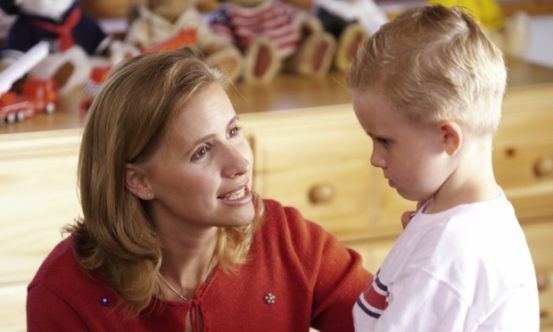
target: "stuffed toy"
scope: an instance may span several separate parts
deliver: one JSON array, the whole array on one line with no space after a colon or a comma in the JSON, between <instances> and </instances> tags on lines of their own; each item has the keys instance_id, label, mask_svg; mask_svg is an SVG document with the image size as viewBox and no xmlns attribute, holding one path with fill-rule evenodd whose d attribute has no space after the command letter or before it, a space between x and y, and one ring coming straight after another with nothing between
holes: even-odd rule
<instances>
[{"instance_id":1,"label":"stuffed toy","mask_svg":"<svg viewBox=\"0 0 553 332\"><path fill-rule=\"evenodd\" d=\"M207 63L224 71L230 80L236 80L239 76L242 69L243 57L237 48L229 41L216 35L208 25L203 21L200 12L196 9L197 0L145 0L142 4L137 4L130 15L129 29L126 36L126 41L133 44L142 49L147 49L151 46L173 38L184 30L193 30L196 34L196 43L194 47L198 48L199 53L204 55Z\"/></svg>"},{"instance_id":2,"label":"stuffed toy","mask_svg":"<svg viewBox=\"0 0 553 332\"><path fill-rule=\"evenodd\" d=\"M358 48L366 38L378 30L388 19L382 10L371 0L315 0L314 9L315 15L320 19L325 30L333 35L337 41L337 48L334 60L334 67L341 72L347 72L356 53Z\"/></svg>"},{"instance_id":3,"label":"stuffed toy","mask_svg":"<svg viewBox=\"0 0 553 332\"><path fill-rule=\"evenodd\" d=\"M236 44L245 56L243 77L247 82L262 83L270 82L281 69L312 77L321 77L326 75L330 67L335 48L335 41L333 37L324 31L318 19L297 7L278 0L229 0L220 6L211 19L212 28L221 35L225 35Z\"/></svg>"},{"instance_id":4,"label":"stuffed toy","mask_svg":"<svg viewBox=\"0 0 553 332\"><path fill-rule=\"evenodd\" d=\"M0 0L0 6L7 14L17 16L7 34L2 55L3 61L10 61L19 57L37 43L44 40L52 42L53 53L34 68L31 74L43 79L54 78L61 94L67 93L87 79L91 68L92 56L107 56L111 58L105 60L114 63L129 55L136 54L137 50L111 38L104 33L96 21L79 8L80 0ZM105 61L101 58L97 57L95 61Z\"/></svg>"}]
</instances>

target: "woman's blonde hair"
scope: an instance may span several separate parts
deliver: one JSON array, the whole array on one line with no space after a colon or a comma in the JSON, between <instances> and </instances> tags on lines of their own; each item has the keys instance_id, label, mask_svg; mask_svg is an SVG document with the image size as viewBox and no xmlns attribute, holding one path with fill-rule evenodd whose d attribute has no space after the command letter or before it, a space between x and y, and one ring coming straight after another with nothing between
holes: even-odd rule
<instances>
[{"instance_id":1,"label":"woman's blonde hair","mask_svg":"<svg viewBox=\"0 0 553 332\"><path fill-rule=\"evenodd\" d=\"M411 9L384 25L360 48L349 75L349 85L352 90L362 93L363 89L371 88L383 93L385 97L394 109L406 115L412 120L422 122L434 122L446 119L458 120L474 132L483 135L492 134L496 131L500 118L502 101L506 83L506 69L501 51L490 41L472 17L459 8L447 8L437 5Z\"/></svg>"},{"instance_id":2,"label":"woman's blonde hair","mask_svg":"<svg viewBox=\"0 0 553 332\"><path fill-rule=\"evenodd\" d=\"M148 306L159 290L157 275L161 262L161 244L154 227L140 200L127 190L125 184L125 165L148 157L160 145L160 140L178 111L197 91L212 83L227 85L221 74L204 63L189 49L184 49L150 54L132 58L113 70L91 106L82 137L78 168L80 195L83 217L67 229L74 237L74 252L80 265L89 271L99 270L103 278L120 296L128 307L129 314L137 315ZM247 227L219 228L215 256L220 266L228 272L237 264L245 262L253 234L263 213L261 200L255 195L256 218Z\"/></svg>"}]
</instances>

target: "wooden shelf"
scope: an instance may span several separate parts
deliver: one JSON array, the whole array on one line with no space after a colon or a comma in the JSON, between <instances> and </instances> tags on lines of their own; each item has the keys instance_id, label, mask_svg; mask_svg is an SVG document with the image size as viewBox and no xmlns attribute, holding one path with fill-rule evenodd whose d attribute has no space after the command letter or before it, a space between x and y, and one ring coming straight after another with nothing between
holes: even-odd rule
<instances>
[{"instance_id":1,"label":"wooden shelf","mask_svg":"<svg viewBox=\"0 0 553 332\"><path fill-rule=\"evenodd\" d=\"M530 15L553 15L553 3L549 0L522 0L520 1L511 1L501 4L502 9L505 16L511 16L515 14L520 11L522 11Z\"/></svg>"},{"instance_id":2,"label":"wooden shelf","mask_svg":"<svg viewBox=\"0 0 553 332\"><path fill-rule=\"evenodd\" d=\"M229 89L229 95L238 114L260 112L275 111L331 105L346 104L351 102L349 92L347 88L345 75L340 73L332 73L323 79L314 79L291 74L281 74L272 83L265 85L251 85L239 83ZM79 110L80 95L78 90L63 99L59 110L49 116L40 113L20 123L0 125L0 134L9 133L78 128L82 127L84 120L84 116ZM553 82L553 69L515 59L508 59L509 77L509 88Z\"/></svg>"}]
</instances>

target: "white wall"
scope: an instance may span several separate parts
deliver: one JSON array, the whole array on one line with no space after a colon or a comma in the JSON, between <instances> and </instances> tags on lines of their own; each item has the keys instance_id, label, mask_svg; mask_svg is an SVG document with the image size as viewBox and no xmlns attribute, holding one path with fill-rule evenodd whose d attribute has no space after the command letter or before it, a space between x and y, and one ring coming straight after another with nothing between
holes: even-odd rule
<instances>
[{"instance_id":1,"label":"white wall","mask_svg":"<svg viewBox=\"0 0 553 332\"><path fill-rule=\"evenodd\" d=\"M529 26L530 33L527 50L523 54L523 58L533 62L553 67L553 15L547 16L533 16L530 20L530 28Z\"/></svg>"}]
</instances>

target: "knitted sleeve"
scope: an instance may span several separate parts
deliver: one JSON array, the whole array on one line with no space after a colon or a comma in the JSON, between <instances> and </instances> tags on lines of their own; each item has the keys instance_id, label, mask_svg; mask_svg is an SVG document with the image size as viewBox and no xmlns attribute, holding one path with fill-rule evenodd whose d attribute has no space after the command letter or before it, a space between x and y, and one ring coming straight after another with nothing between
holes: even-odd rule
<instances>
[{"instance_id":1,"label":"knitted sleeve","mask_svg":"<svg viewBox=\"0 0 553 332\"><path fill-rule=\"evenodd\" d=\"M345 247L332 235L327 232L319 225L303 219L297 210L290 208L285 208L289 225L292 253L297 256L297 262L303 266L299 267L303 272L304 281L312 288L313 294L312 314L311 325L322 331L353 331L352 308L361 291L372 281L372 275L363 268L359 254Z\"/></svg>"},{"instance_id":2,"label":"knitted sleeve","mask_svg":"<svg viewBox=\"0 0 553 332\"><path fill-rule=\"evenodd\" d=\"M26 306L27 320L27 331L31 332L36 331L84 331L88 329L79 316L69 304L45 287L39 284L29 289Z\"/></svg>"}]
</instances>

